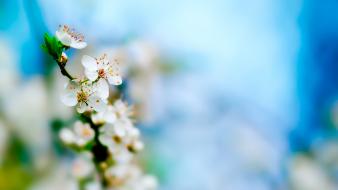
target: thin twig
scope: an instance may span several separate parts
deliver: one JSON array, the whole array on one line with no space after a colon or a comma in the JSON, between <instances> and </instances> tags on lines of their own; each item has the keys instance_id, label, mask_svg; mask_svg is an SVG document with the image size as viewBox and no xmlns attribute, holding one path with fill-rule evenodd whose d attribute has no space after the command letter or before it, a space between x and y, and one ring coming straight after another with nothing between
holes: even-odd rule
<instances>
[{"instance_id":1,"label":"thin twig","mask_svg":"<svg viewBox=\"0 0 338 190\"><path fill-rule=\"evenodd\" d=\"M62 62L57 61L57 63L59 67L62 74L63 75L70 79L70 80L74 80L75 78L71 76L65 68L65 64L61 63Z\"/></svg>"}]
</instances>

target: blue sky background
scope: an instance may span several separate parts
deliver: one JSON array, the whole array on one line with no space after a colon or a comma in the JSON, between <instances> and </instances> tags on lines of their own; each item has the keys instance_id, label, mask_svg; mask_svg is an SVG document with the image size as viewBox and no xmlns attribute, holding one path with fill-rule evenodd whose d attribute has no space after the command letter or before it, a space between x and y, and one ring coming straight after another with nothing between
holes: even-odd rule
<instances>
[{"instance_id":1,"label":"blue sky background","mask_svg":"<svg viewBox=\"0 0 338 190\"><path fill-rule=\"evenodd\" d=\"M18 58L17 66L26 78L43 72L42 53L39 47L40 41L38 36L46 30L53 32L59 24L69 24L85 35L88 42L93 42L96 47L119 42L132 37L145 38L157 44L165 54L184 61L184 70L170 77L160 78L155 110L159 110L152 125L155 129L147 129L156 155L166 167L166 178L161 189L175 190L236 189L274 189L285 186L284 161L296 151L308 151L313 141L319 138L326 138L326 124L322 119L336 99L337 89L337 56L338 2L333 0L319 1L263 0L165 1L96 1L92 0L74 1L61 0L57 1L38 0L28 1L13 0L0 2L1 8L4 12L0 14L0 39L8 42Z\"/></svg>"}]
</instances>

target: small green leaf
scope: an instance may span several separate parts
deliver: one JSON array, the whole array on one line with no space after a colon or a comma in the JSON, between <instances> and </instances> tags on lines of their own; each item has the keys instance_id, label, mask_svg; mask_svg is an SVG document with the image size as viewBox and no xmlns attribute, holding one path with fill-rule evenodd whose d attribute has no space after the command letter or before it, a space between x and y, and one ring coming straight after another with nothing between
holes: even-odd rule
<instances>
[{"instance_id":1,"label":"small green leaf","mask_svg":"<svg viewBox=\"0 0 338 190\"><path fill-rule=\"evenodd\" d=\"M44 36L44 44L41 45L41 48L47 53L53 57L53 59L58 60L60 58L65 47L63 45L55 36L51 36L47 33L45 33Z\"/></svg>"}]
</instances>

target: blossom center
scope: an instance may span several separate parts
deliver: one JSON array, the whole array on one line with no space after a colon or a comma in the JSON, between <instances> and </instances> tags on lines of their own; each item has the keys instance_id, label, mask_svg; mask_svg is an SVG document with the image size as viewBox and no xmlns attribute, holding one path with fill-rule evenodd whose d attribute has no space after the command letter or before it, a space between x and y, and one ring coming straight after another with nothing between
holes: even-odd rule
<instances>
[{"instance_id":1,"label":"blossom center","mask_svg":"<svg viewBox=\"0 0 338 190\"><path fill-rule=\"evenodd\" d=\"M84 128L82 131L82 135L85 137L91 137L92 131L88 128Z\"/></svg>"},{"instance_id":2,"label":"blossom center","mask_svg":"<svg viewBox=\"0 0 338 190\"><path fill-rule=\"evenodd\" d=\"M72 29L66 25L60 25L59 27L61 31L62 31L68 34L72 38L76 41L78 42L82 42L84 40L84 36L82 34L78 33L73 29Z\"/></svg>"},{"instance_id":3,"label":"blossom center","mask_svg":"<svg viewBox=\"0 0 338 190\"><path fill-rule=\"evenodd\" d=\"M98 72L99 77L104 78L105 76L105 70L103 69L99 69Z\"/></svg>"},{"instance_id":4,"label":"blossom center","mask_svg":"<svg viewBox=\"0 0 338 190\"><path fill-rule=\"evenodd\" d=\"M77 93L77 101L80 102L87 102L88 100L88 95L83 91L81 91Z\"/></svg>"},{"instance_id":5,"label":"blossom center","mask_svg":"<svg viewBox=\"0 0 338 190\"><path fill-rule=\"evenodd\" d=\"M114 142L118 143L118 144L122 142L122 141L121 137L120 137L116 135L115 135L111 138L115 141Z\"/></svg>"}]
</instances>

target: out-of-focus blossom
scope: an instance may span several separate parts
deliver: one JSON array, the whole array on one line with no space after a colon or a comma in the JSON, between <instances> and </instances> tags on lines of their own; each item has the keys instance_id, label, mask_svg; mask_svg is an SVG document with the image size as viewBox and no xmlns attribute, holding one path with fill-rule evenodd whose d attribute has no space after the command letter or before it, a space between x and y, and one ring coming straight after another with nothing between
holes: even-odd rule
<instances>
[{"instance_id":1,"label":"out-of-focus blossom","mask_svg":"<svg viewBox=\"0 0 338 190\"><path fill-rule=\"evenodd\" d=\"M119 99L114 102L113 106L117 119L121 121L122 120L128 122L128 123L131 122L131 117L133 114L133 107L129 106L121 100Z\"/></svg>"},{"instance_id":2,"label":"out-of-focus blossom","mask_svg":"<svg viewBox=\"0 0 338 190\"><path fill-rule=\"evenodd\" d=\"M290 184L292 189L303 190L331 190L335 189L334 184L332 180L327 174L324 169L313 160L309 157L303 155L299 155L292 158L292 159L289 166L289 172Z\"/></svg>"},{"instance_id":3,"label":"out-of-focus blossom","mask_svg":"<svg viewBox=\"0 0 338 190\"><path fill-rule=\"evenodd\" d=\"M157 179L152 176L148 175L144 175L140 168L133 164L118 164L120 165L113 166L107 170L106 174L105 174L112 188L115 189L122 190L127 189L148 190L155 190L157 187Z\"/></svg>"},{"instance_id":4,"label":"out-of-focus blossom","mask_svg":"<svg viewBox=\"0 0 338 190\"><path fill-rule=\"evenodd\" d=\"M154 121L155 115L161 113L157 110L153 110L157 107L154 104L154 100L159 98L157 93L161 91L159 86L161 70L160 69L160 53L158 48L154 44L149 41L143 40L137 40L127 45L127 50L131 63L128 68L132 73L129 78L130 82L129 89L131 97L135 100L137 108L137 113L140 118L143 122L150 122Z\"/></svg>"},{"instance_id":5,"label":"out-of-focus blossom","mask_svg":"<svg viewBox=\"0 0 338 190\"><path fill-rule=\"evenodd\" d=\"M72 175L77 179L84 179L92 175L93 175L94 170L94 166L90 159L90 156L88 155L81 155L73 162L72 171Z\"/></svg>"},{"instance_id":6,"label":"out-of-focus blossom","mask_svg":"<svg viewBox=\"0 0 338 190\"><path fill-rule=\"evenodd\" d=\"M44 176L42 177L32 185L29 189L30 190L61 190L59 189L68 190L78 190L78 185L77 180L70 176L69 171L69 167L66 167L68 166L61 164L59 164L53 167L52 167L50 172Z\"/></svg>"},{"instance_id":7,"label":"out-of-focus blossom","mask_svg":"<svg viewBox=\"0 0 338 190\"><path fill-rule=\"evenodd\" d=\"M53 80L51 84L51 88L49 96L49 105L49 111L51 115L52 118L57 118L66 120L71 118L73 115L73 111L71 107L65 106L63 105L65 104L60 104L60 93L63 89L64 91L64 85L67 81L68 80L63 77L62 77L60 72L56 70L56 72L53 72L52 75Z\"/></svg>"},{"instance_id":8,"label":"out-of-focus blossom","mask_svg":"<svg viewBox=\"0 0 338 190\"><path fill-rule=\"evenodd\" d=\"M16 67L17 62L16 61L16 56L15 52L11 49L10 44L5 40L1 38L0 39L0 98L4 98L4 97L9 95L11 92L15 90L19 83L19 74Z\"/></svg>"},{"instance_id":9,"label":"out-of-focus blossom","mask_svg":"<svg viewBox=\"0 0 338 190\"><path fill-rule=\"evenodd\" d=\"M9 136L9 132L7 128L4 123L0 120L0 167L1 165L4 153L6 149L8 142Z\"/></svg>"},{"instance_id":10,"label":"out-of-focus blossom","mask_svg":"<svg viewBox=\"0 0 338 190\"><path fill-rule=\"evenodd\" d=\"M31 79L18 88L5 98L3 110L6 117L11 124L10 126L29 147L40 153L49 148L50 142L50 132L48 126L50 117L49 116L48 107L49 107L48 103L47 90L44 82L41 77L36 77Z\"/></svg>"},{"instance_id":11,"label":"out-of-focus blossom","mask_svg":"<svg viewBox=\"0 0 338 190\"><path fill-rule=\"evenodd\" d=\"M116 116L115 109L112 105L108 105L105 111L92 114L92 119L95 124L102 124L106 122L112 124L116 121Z\"/></svg>"},{"instance_id":12,"label":"out-of-focus blossom","mask_svg":"<svg viewBox=\"0 0 338 190\"><path fill-rule=\"evenodd\" d=\"M101 184L96 181L92 181L94 182L88 182L85 187L85 190L102 190Z\"/></svg>"},{"instance_id":13,"label":"out-of-focus blossom","mask_svg":"<svg viewBox=\"0 0 338 190\"><path fill-rule=\"evenodd\" d=\"M71 47L77 49L82 49L86 47L87 45L87 43L83 41L84 39L83 35L80 34L76 32L72 29L65 25L60 25L58 30L55 32L56 36L61 42L64 46Z\"/></svg>"},{"instance_id":14,"label":"out-of-focus blossom","mask_svg":"<svg viewBox=\"0 0 338 190\"><path fill-rule=\"evenodd\" d=\"M95 134L94 130L92 129L88 123L83 123L80 121L76 121L74 125L74 126L73 130L72 130L68 128L63 128L60 132L60 137L62 141L66 144L75 144L79 146L83 146L85 145L93 139Z\"/></svg>"}]
</instances>

